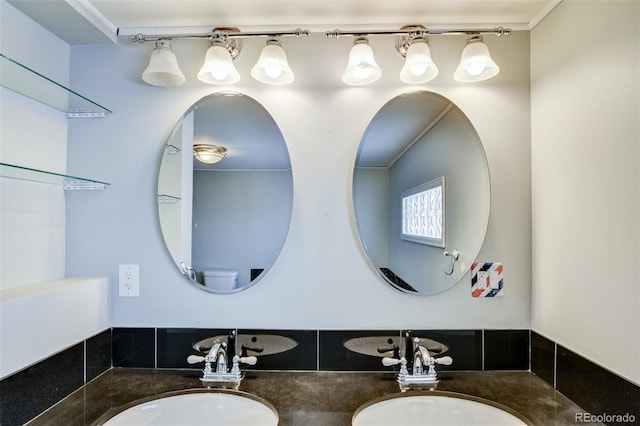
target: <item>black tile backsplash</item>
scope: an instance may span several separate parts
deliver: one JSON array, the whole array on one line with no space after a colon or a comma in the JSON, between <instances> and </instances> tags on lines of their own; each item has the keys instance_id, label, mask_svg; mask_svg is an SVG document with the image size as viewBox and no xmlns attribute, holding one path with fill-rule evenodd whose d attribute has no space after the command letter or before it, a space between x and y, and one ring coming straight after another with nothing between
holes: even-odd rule
<instances>
[{"instance_id":1,"label":"black tile backsplash","mask_svg":"<svg viewBox=\"0 0 640 426\"><path fill-rule=\"evenodd\" d=\"M321 330L319 333L319 370L324 371L391 371L391 367L386 367L382 365L382 358L384 355L377 356L367 355L351 350L345 347L345 343L351 339L367 337L382 337L381 341L380 350L391 349L394 345L401 346L400 330L373 331L369 330L355 331L356 330L342 331Z\"/></svg>"},{"instance_id":2,"label":"black tile backsplash","mask_svg":"<svg viewBox=\"0 0 640 426\"><path fill-rule=\"evenodd\" d=\"M317 339L318 332L314 330L276 330L254 329L238 329L238 356L257 356L257 362L254 366L246 365L241 365L241 369L252 370L297 370L301 371L317 369L317 354L318 350Z\"/></svg>"},{"instance_id":3,"label":"black tile backsplash","mask_svg":"<svg viewBox=\"0 0 640 426\"><path fill-rule=\"evenodd\" d=\"M203 354L194 349L193 344L202 340L215 337L225 338L224 342L230 330L226 329L208 329L186 328L157 328L157 368L204 368L201 364L192 365L187 363L187 357L193 354L201 355Z\"/></svg>"},{"instance_id":4,"label":"black tile backsplash","mask_svg":"<svg viewBox=\"0 0 640 426\"><path fill-rule=\"evenodd\" d=\"M155 328L114 328L112 331L113 346L112 363L114 367L143 368L155 368Z\"/></svg>"},{"instance_id":5,"label":"black tile backsplash","mask_svg":"<svg viewBox=\"0 0 640 426\"><path fill-rule=\"evenodd\" d=\"M413 336L418 337L427 338L443 344L449 347L448 352L441 354L451 356L453 360L452 366L438 365L437 370L442 371L463 371L482 370L482 330L411 330Z\"/></svg>"},{"instance_id":6,"label":"black tile backsplash","mask_svg":"<svg viewBox=\"0 0 640 426\"><path fill-rule=\"evenodd\" d=\"M109 329L86 340L86 382L90 381L111 368L112 350L112 339L111 330Z\"/></svg>"},{"instance_id":7,"label":"black tile backsplash","mask_svg":"<svg viewBox=\"0 0 640 426\"><path fill-rule=\"evenodd\" d=\"M6 426L21 425L47 409L77 389L84 385L84 341L52 356L45 360L23 370L4 379L0 383L0 424Z\"/></svg>"},{"instance_id":8,"label":"black tile backsplash","mask_svg":"<svg viewBox=\"0 0 640 426\"><path fill-rule=\"evenodd\" d=\"M182 368L201 369L202 365L190 365L185 361L188 355L198 353L192 346L194 342L211 337L228 335L229 329L167 328L114 328L107 330L0 381L0 423L4 426L22 425L91 380L113 367L152 368ZM610 415L603 420L607 424L616 424L617 416L632 415L636 422L640 421L640 387L593 363L531 330L412 330L412 335L437 341L450 347L445 353L435 355L450 355L453 359L452 366L438 365L438 371L501 370L530 370L593 415ZM256 355L258 359L256 366L241 366L246 370L396 371L398 367L384 367L381 361L383 356L396 356L404 351L401 330L279 330L241 329L236 331L238 336L237 354L242 355ZM366 355L358 352L357 344L352 350L346 348L344 343L354 338L367 338L367 348L374 341L374 354ZM281 353L278 348L283 342L294 347Z\"/></svg>"},{"instance_id":9,"label":"black tile backsplash","mask_svg":"<svg viewBox=\"0 0 640 426\"><path fill-rule=\"evenodd\" d=\"M606 417L602 419L607 424L629 424L629 421L616 421L616 416L633 416L635 424L640 424L640 387L601 367L563 347L558 344L557 349L557 370L556 374L557 390L572 400L587 412L596 416L607 414L611 416L608 422Z\"/></svg>"},{"instance_id":10,"label":"black tile backsplash","mask_svg":"<svg viewBox=\"0 0 640 426\"><path fill-rule=\"evenodd\" d=\"M529 330L484 330L484 370L529 370Z\"/></svg>"},{"instance_id":11,"label":"black tile backsplash","mask_svg":"<svg viewBox=\"0 0 640 426\"><path fill-rule=\"evenodd\" d=\"M555 387L555 350L556 346L554 342L533 331L531 333L531 371L547 382L550 385Z\"/></svg>"}]
</instances>

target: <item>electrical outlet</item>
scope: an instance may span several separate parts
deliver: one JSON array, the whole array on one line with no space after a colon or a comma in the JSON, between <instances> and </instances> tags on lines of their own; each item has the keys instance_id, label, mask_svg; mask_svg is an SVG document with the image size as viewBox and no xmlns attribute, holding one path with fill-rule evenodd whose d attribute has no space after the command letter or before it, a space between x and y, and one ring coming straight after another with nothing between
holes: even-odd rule
<instances>
[{"instance_id":1,"label":"electrical outlet","mask_svg":"<svg viewBox=\"0 0 640 426\"><path fill-rule=\"evenodd\" d=\"M479 271L477 272L477 276L478 288L479 288L483 290L488 288L489 286L489 281L490 275L488 271Z\"/></svg>"},{"instance_id":2,"label":"electrical outlet","mask_svg":"<svg viewBox=\"0 0 640 426\"><path fill-rule=\"evenodd\" d=\"M140 276L139 265L133 265L129 264L127 265L121 264L119 267L119 296L124 297L140 297Z\"/></svg>"}]
</instances>

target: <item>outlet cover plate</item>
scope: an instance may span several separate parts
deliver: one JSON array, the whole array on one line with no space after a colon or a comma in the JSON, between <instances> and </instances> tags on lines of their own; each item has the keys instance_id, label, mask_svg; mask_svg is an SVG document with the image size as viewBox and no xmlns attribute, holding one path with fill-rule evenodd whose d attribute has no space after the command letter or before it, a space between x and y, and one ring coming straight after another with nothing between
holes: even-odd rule
<instances>
[{"instance_id":1,"label":"outlet cover plate","mask_svg":"<svg viewBox=\"0 0 640 426\"><path fill-rule=\"evenodd\" d=\"M471 293L472 297L501 297L504 295L503 288L504 284L503 275L503 264L498 262L487 262L483 263L477 262L473 262L471 270Z\"/></svg>"},{"instance_id":2,"label":"outlet cover plate","mask_svg":"<svg viewBox=\"0 0 640 426\"><path fill-rule=\"evenodd\" d=\"M139 265L127 264L121 264L119 267L119 297L140 297L140 272Z\"/></svg>"}]
</instances>

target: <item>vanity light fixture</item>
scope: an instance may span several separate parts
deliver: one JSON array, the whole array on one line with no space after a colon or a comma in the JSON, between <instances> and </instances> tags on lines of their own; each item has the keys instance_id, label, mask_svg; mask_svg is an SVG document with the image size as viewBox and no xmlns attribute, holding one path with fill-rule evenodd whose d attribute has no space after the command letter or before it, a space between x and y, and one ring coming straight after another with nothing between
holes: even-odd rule
<instances>
[{"instance_id":1,"label":"vanity light fixture","mask_svg":"<svg viewBox=\"0 0 640 426\"><path fill-rule=\"evenodd\" d=\"M240 53L241 44L239 40L232 40L222 37L218 37L211 40L209 49L207 51L204 62L197 76L200 81L211 84L232 84L240 81L240 75L232 62Z\"/></svg>"},{"instance_id":2,"label":"vanity light fixture","mask_svg":"<svg viewBox=\"0 0 640 426\"><path fill-rule=\"evenodd\" d=\"M415 32L398 37L396 47L399 53L405 58L405 62L400 74L400 79L404 82L410 84L421 84L432 80L437 76L439 71L432 59L430 50L425 32L426 28L421 26L406 26L401 29L413 29Z\"/></svg>"},{"instance_id":3,"label":"vanity light fixture","mask_svg":"<svg viewBox=\"0 0 640 426\"><path fill-rule=\"evenodd\" d=\"M186 80L184 75L180 69L175 55L172 50L170 42L166 40L159 40L155 42L155 47L151 54L148 66L142 74L142 79L147 83L154 86L169 87L182 85Z\"/></svg>"},{"instance_id":4,"label":"vanity light fixture","mask_svg":"<svg viewBox=\"0 0 640 426\"><path fill-rule=\"evenodd\" d=\"M265 46L262 50L259 59L252 69L251 74L253 78L265 84L282 85L290 84L295 80L295 76L288 63L286 53L282 47L279 38L275 37L270 37L267 41Z\"/></svg>"},{"instance_id":5,"label":"vanity light fixture","mask_svg":"<svg viewBox=\"0 0 640 426\"><path fill-rule=\"evenodd\" d=\"M460 64L454 75L455 80L462 82L474 82L488 79L498 74L499 68L491 58L487 46L483 43L482 34L489 34L497 36L509 35L512 29L501 27L490 29L428 29L422 25L406 25L398 30L357 30L345 32L338 29L326 32L325 36L329 38L339 38L345 36L355 36L354 45L350 54L349 66L343 75L343 81L347 84L368 84L376 81L378 77L368 79L364 78L358 79L352 74L350 79L346 76L351 67L351 57L356 46L360 43L370 49L362 40L366 40L370 36L398 36L396 47L399 53L406 59L400 74L400 78L403 82L411 84L420 84L433 80L438 74L438 69L431 57L431 53L426 36L445 35L465 35L469 36L466 47L463 51Z\"/></svg>"},{"instance_id":6,"label":"vanity light fixture","mask_svg":"<svg viewBox=\"0 0 640 426\"><path fill-rule=\"evenodd\" d=\"M454 80L461 82L475 82L490 79L499 73L499 67L493 60L490 55L488 48L484 43L481 35L475 35L467 39L467 43L462 53L460 62L454 74Z\"/></svg>"},{"instance_id":7,"label":"vanity light fixture","mask_svg":"<svg viewBox=\"0 0 640 426\"><path fill-rule=\"evenodd\" d=\"M342 79L345 84L352 85L364 85L372 83L379 79L382 73L380 68L377 64L374 57L373 51L369 45L367 37L356 37L353 42L353 46L350 52L347 66L342 75Z\"/></svg>"},{"instance_id":8,"label":"vanity light fixture","mask_svg":"<svg viewBox=\"0 0 640 426\"><path fill-rule=\"evenodd\" d=\"M226 156L227 152L226 148L219 146L211 144L194 144L193 149L193 154L195 158L199 161L203 163L209 164L213 164L219 162Z\"/></svg>"},{"instance_id":9,"label":"vanity light fixture","mask_svg":"<svg viewBox=\"0 0 640 426\"><path fill-rule=\"evenodd\" d=\"M203 64L197 75L198 79L206 83L215 84L232 84L239 81L241 77L232 62L240 54L242 38L267 37L267 45L263 50L258 61L252 70L251 74L256 80L269 84L287 84L293 82L295 77L288 64L286 56L279 39L286 36L305 37L310 35L310 31L299 29L291 31L259 32L243 32L234 27L218 27L207 33L189 34L137 34L129 36L129 41L142 43L150 41L162 41L170 47L169 40L184 39L202 39L209 40L210 44ZM147 79L143 73L143 80L150 84L154 84ZM175 60L175 67L169 68L173 70L178 67Z\"/></svg>"}]
</instances>

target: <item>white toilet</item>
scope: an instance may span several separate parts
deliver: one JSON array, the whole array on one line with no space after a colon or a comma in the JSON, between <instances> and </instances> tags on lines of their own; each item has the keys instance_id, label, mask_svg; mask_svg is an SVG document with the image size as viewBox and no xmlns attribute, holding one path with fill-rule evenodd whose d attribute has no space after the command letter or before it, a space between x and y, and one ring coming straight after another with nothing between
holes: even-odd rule
<instances>
[{"instance_id":1,"label":"white toilet","mask_svg":"<svg viewBox=\"0 0 640 426\"><path fill-rule=\"evenodd\" d=\"M203 273L205 287L209 288L214 291L231 291L236 288L238 277L238 271L230 270L205 270Z\"/></svg>"}]
</instances>

